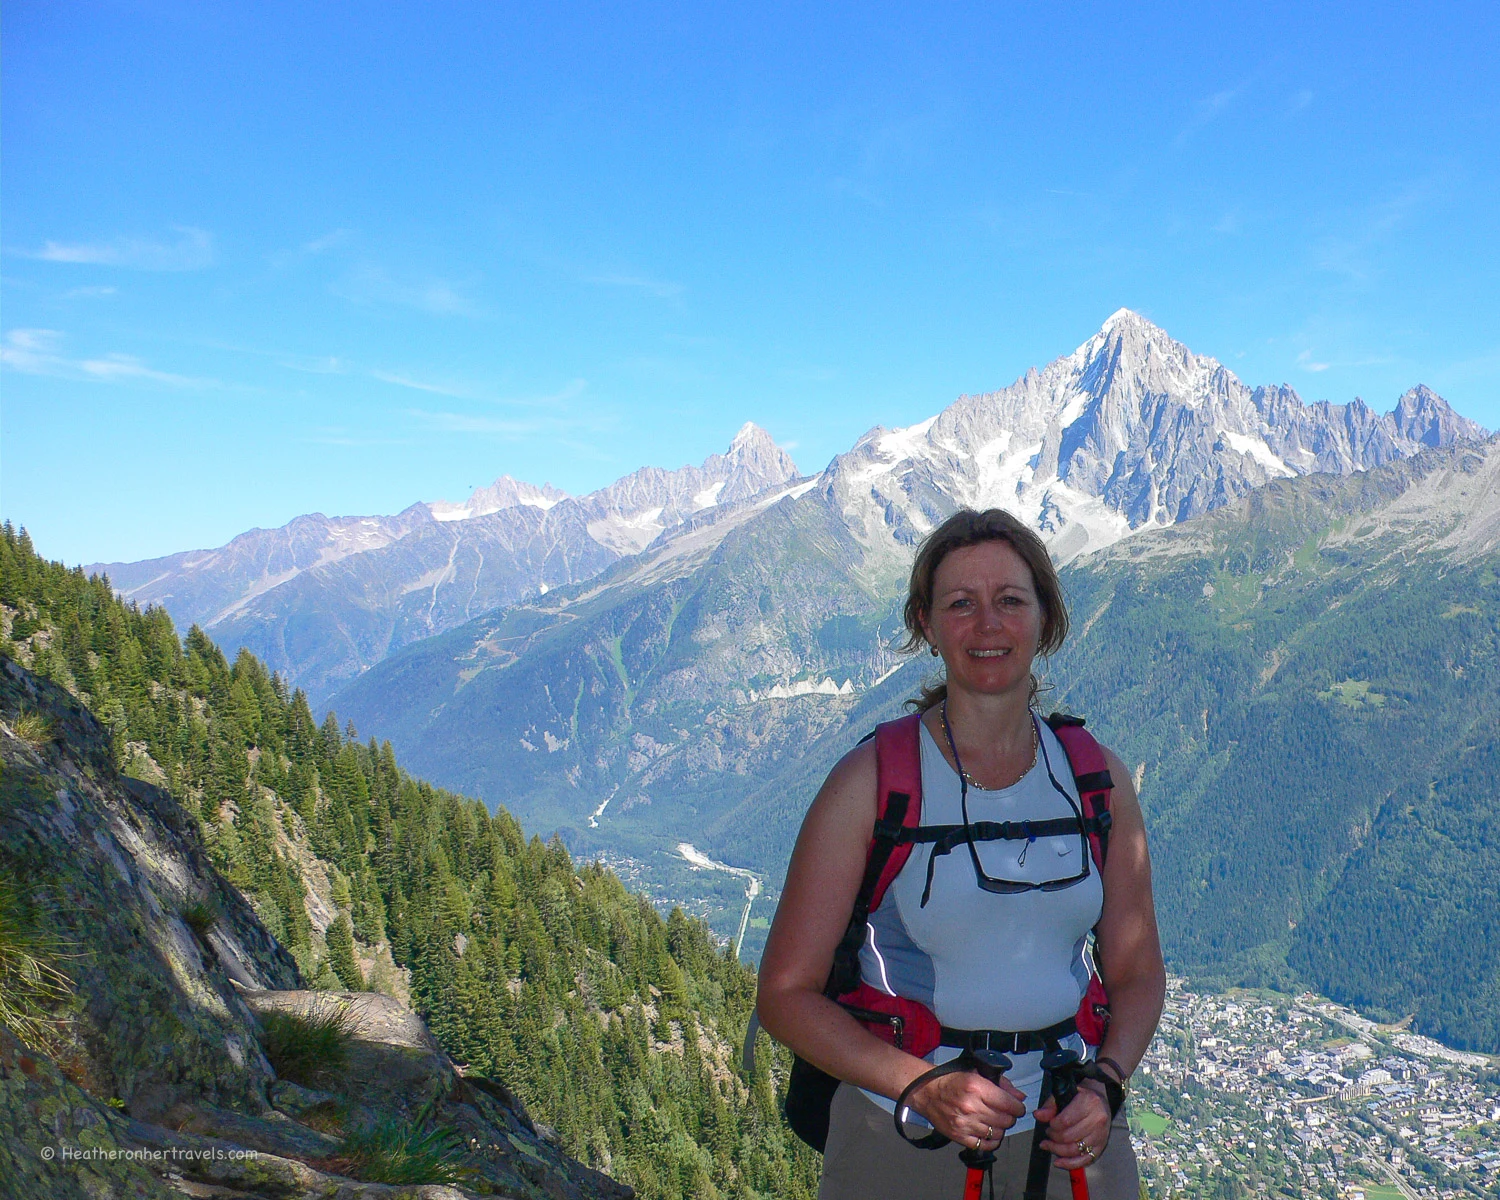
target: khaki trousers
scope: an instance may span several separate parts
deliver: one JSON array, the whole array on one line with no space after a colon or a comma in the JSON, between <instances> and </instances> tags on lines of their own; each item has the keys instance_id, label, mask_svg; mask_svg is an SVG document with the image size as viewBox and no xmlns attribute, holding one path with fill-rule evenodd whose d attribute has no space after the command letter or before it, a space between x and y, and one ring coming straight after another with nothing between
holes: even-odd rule
<instances>
[{"instance_id":1,"label":"khaki trousers","mask_svg":"<svg viewBox=\"0 0 1500 1200\"><path fill-rule=\"evenodd\" d=\"M833 1100L818 1200L962 1200L966 1170L958 1158L959 1147L951 1144L933 1152L912 1147L897 1135L891 1115L869 1100L860 1090L841 1082ZM1111 1128L1109 1143L1100 1158L1087 1171L1091 1200L1139 1200L1140 1188L1137 1166L1122 1108ZM1031 1130L1003 1139L993 1170L994 1200L1022 1200L1032 1141ZM1050 1173L1047 1200L1071 1200L1069 1173L1054 1168Z\"/></svg>"}]
</instances>

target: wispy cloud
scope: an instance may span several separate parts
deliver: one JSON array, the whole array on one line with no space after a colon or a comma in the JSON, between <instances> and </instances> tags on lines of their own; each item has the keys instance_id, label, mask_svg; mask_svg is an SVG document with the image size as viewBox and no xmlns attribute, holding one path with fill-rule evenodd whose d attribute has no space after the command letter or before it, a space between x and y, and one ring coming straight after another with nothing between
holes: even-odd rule
<instances>
[{"instance_id":1,"label":"wispy cloud","mask_svg":"<svg viewBox=\"0 0 1500 1200\"><path fill-rule=\"evenodd\" d=\"M98 359L81 360L77 365L85 374L101 380L140 380L180 387L218 387L217 381L180 375L153 369L136 356L114 353Z\"/></svg>"},{"instance_id":2,"label":"wispy cloud","mask_svg":"<svg viewBox=\"0 0 1500 1200\"><path fill-rule=\"evenodd\" d=\"M374 370L369 373L373 378L392 385L428 393L463 399L475 398L471 391L449 385L430 382L413 378L409 376L380 370Z\"/></svg>"},{"instance_id":3,"label":"wispy cloud","mask_svg":"<svg viewBox=\"0 0 1500 1200\"><path fill-rule=\"evenodd\" d=\"M320 254L345 244L351 240L354 235L352 230L344 228L337 228L319 237L304 243L301 247L303 253L313 255Z\"/></svg>"},{"instance_id":4,"label":"wispy cloud","mask_svg":"<svg viewBox=\"0 0 1500 1200\"><path fill-rule=\"evenodd\" d=\"M890 184L930 167L935 146L951 127L951 114L941 106L922 111L908 112L885 119L870 119L869 113L840 109L828 112L814 122L815 136L826 143L825 160L835 165L826 184L836 194L848 196L880 211L891 204Z\"/></svg>"},{"instance_id":5,"label":"wispy cloud","mask_svg":"<svg viewBox=\"0 0 1500 1200\"><path fill-rule=\"evenodd\" d=\"M1296 361L1299 366L1308 371L1317 373L1328 370L1332 364L1326 362L1314 361L1312 350L1305 349L1299 353Z\"/></svg>"},{"instance_id":6,"label":"wispy cloud","mask_svg":"<svg viewBox=\"0 0 1500 1200\"><path fill-rule=\"evenodd\" d=\"M373 369L369 376L388 384L432 394L458 399L479 401L495 405L525 408L554 407L565 404L583 394L587 388L587 381L576 378L554 392L534 395L498 395L484 389L452 383L420 379L407 374Z\"/></svg>"},{"instance_id":7,"label":"wispy cloud","mask_svg":"<svg viewBox=\"0 0 1500 1200\"><path fill-rule=\"evenodd\" d=\"M358 304L383 304L414 308L436 315L477 315L476 306L452 284L442 279L432 279L414 283L393 279L383 268L367 265L357 269L329 287L334 294Z\"/></svg>"},{"instance_id":8,"label":"wispy cloud","mask_svg":"<svg viewBox=\"0 0 1500 1200\"><path fill-rule=\"evenodd\" d=\"M62 353L64 335L57 330L30 328L9 330L0 346L0 366L26 374L99 382L146 382L184 388L217 388L223 386L218 381L157 370L135 356L113 353L94 358L72 359Z\"/></svg>"},{"instance_id":9,"label":"wispy cloud","mask_svg":"<svg viewBox=\"0 0 1500 1200\"><path fill-rule=\"evenodd\" d=\"M62 293L62 299L82 299L105 298L117 295L118 288L111 286L85 286L70 289Z\"/></svg>"},{"instance_id":10,"label":"wispy cloud","mask_svg":"<svg viewBox=\"0 0 1500 1200\"><path fill-rule=\"evenodd\" d=\"M1290 99L1287 106L1286 115L1290 116L1295 115L1310 106L1316 94L1310 89L1302 89L1294 94Z\"/></svg>"},{"instance_id":11,"label":"wispy cloud","mask_svg":"<svg viewBox=\"0 0 1500 1200\"><path fill-rule=\"evenodd\" d=\"M304 373L322 375L340 375L349 373L350 367L346 361L334 355L319 356L299 355L279 355L274 355L280 365L286 368Z\"/></svg>"},{"instance_id":12,"label":"wispy cloud","mask_svg":"<svg viewBox=\"0 0 1500 1200\"><path fill-rule=\"evenodd\" d=\"M46 374L48 365L58 360L56 352L61 347L63 336L59 331L39 328L14 328L6 335L4 344L0 346L0 363L15 370L30 374Z\"/></svg>"},{"instance_id":13,"label":"wispy cloud","mask_svg":"<svg viewBox=\"0 0 1500 1200\"><path fill-rule=\"evenodd\" d=\"M570 402L587 391L587 381L577 378L550 394L490 399L489 404L515 407L521 411L509 415L490 411L433 410L422 408L410 409L406 412L430 432L489 436L507 440L520 440L531 437L542 436L567 442L569 435L598 436L614 428L615 422L609 414L587 408L581 411ZM574 447L584 449L584 443Z\"/></svg>"},{"instance_id":14,"label":"wispy cloud","mask_svg":"<svg viewBox=\"0 0 1500 1200\"><path fill-rule=\"evenodd\" d=\"M519 438L551 431L557 427L557 421L545 418L518 419L477 414L411 409L409 413L433 431L449 433L480 434L508 438Z\"/></svg>"},{"instance_id":15,"label":"wispy cloud","mask_svg":"<svg viewBox=\"0 0 1500 1200\"><path fill-rule=\"evenodd\" d=\"M1393 193L1371 203L1351 216L1346 229L1323 239L1314 247L1314 263L1318 269L1342 276L1354 283L1365 282L1379 273L1373 251L1389 240L1419 212L1450 191L1450 182L1445 176L1433 175L1406 183Z\"/></svg>"},{"instance_id":16,"label":"wispy cloud","mask_svg":"<svg viewBox=\"0 0 1500 1200\"><path fill-rule=\"evenodd\" d=\"M1230 105L1238 95L1241 89L1236 87L1219 91L1198 102L1192 115L1184 127L1176 136L1173 144L1178 147L1185 145L1194 135L1217 119Z\"/></svg>"},{"instance_id":17,"label":"wispy cloud","mask_svg":"<svg viewBox=\"0 0 1500 1200\"><path fill-rule=\"evenodd\" d=\"M648 276L618 273L605 273L586 276L585 282L601 286L631 289L662 299L672 299L681 296L686 290L684 285L676 282L655 279Z\"/></svg>"},{"instance_id":18,"label":"wispy cloud","mask_svg":"<svg viewBox=\"0 0 1500 1200\"><path fill-rule=\"evenodd\" d=\"M411 445L411 439L405 438L374 436L360 432L354 432L342 426L313 428L296 439L302 443L346 447L364 447L382 445Z\"/></svg>"},{"instance_id":19,"label":"wispy cloud","mask_svg":"<svg viewBox=\"0 0 1500 1200\"><path fill-rule=\"evenodd\" d=\"M214 263L213 237L209 232L195 227L177 226L178 240L172 243L140 238L124 237L101 243L67 243L48 240L39 250L17 252L26 257L51 262L110 266L144 270L177 272L199 270Z\"/></svg>"}]
</instances>

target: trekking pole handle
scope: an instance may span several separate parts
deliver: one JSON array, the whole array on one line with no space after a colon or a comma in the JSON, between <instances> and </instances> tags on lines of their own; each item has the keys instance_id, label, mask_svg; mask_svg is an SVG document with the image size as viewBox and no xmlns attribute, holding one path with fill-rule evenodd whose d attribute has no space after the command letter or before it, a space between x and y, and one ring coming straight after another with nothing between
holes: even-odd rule
<instances>
[{"instance_id":1,"label":"trekking pole handle","mask_svg":"<svg viewBox=\"0 0 1500 1200\"><path fill-rule=\"evenodd\" d=\"M992 1083L998 1084L1004 1073L1012 1069L1013 1063L1009 1057L1001 1052L985 1048L968 1052L974 1061L973 1070Z\"/></svg>"}]
</instances>

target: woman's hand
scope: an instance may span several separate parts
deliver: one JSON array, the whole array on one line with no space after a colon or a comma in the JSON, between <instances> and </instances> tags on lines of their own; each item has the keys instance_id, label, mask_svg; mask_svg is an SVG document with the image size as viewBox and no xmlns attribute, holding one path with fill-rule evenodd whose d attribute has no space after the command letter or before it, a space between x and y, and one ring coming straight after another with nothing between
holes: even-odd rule
<instances>
[{"instance_id":1,"label":"woman's hand","mask_svg":"<svg viewBox=\"0 0 1500 1200\"><path fill-rule=\"evenodd\" d=\"M996 1149L1005 1133L1025 1111L1023 1094L1002 1076L998 1083L993 1083L974 1071L957 1071L938 1077L919 1088L909 1097L909 1104L943 1134L963 1147Z\"/></svg>"},{"instance_id":2,"label":"woman's hand","mask_svg":"<svg viewBox=\"0 0 1500 1200\"><path fill-rule=\"evenodd\" d=\"M1108 1098L1103 1085L1091 1080L1080 1081L1077 1096L1058 1114L1056 1099L1050 1097L1035 1113L1036 1121L1048 1125L1048 1138L1041 1146L1054 1155L1054 1165L1061 1169L1072 1170L1089 1166L1100 1157L1109 1140L1111 1117Z\"/></svg>"}]
</instances>

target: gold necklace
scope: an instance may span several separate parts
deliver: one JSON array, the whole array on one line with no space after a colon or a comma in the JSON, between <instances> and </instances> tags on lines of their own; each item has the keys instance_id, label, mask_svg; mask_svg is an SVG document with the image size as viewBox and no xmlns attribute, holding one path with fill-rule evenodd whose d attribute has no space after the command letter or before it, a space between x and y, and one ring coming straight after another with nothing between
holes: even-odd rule
<instances>
[{"instance_id":1,"label":"gold necklace","mask_svg":"<svg viewBox=\"0 0 1500 1200\"><path fill-rule=\"evenodd\" d=\"M941 714L945 734L954 757L958 773L967 784L981 791L998 791L1013 786L1026 776L1036 766L1039 747L1039 738L1035 717L1028 711L1032 735L1032 748L1029 764L1013 783L1002 787L990 788L985 786L966 771L958 757L957 750L949 724L945 699L942 705Z\"/></svg>"}]
</instances>

